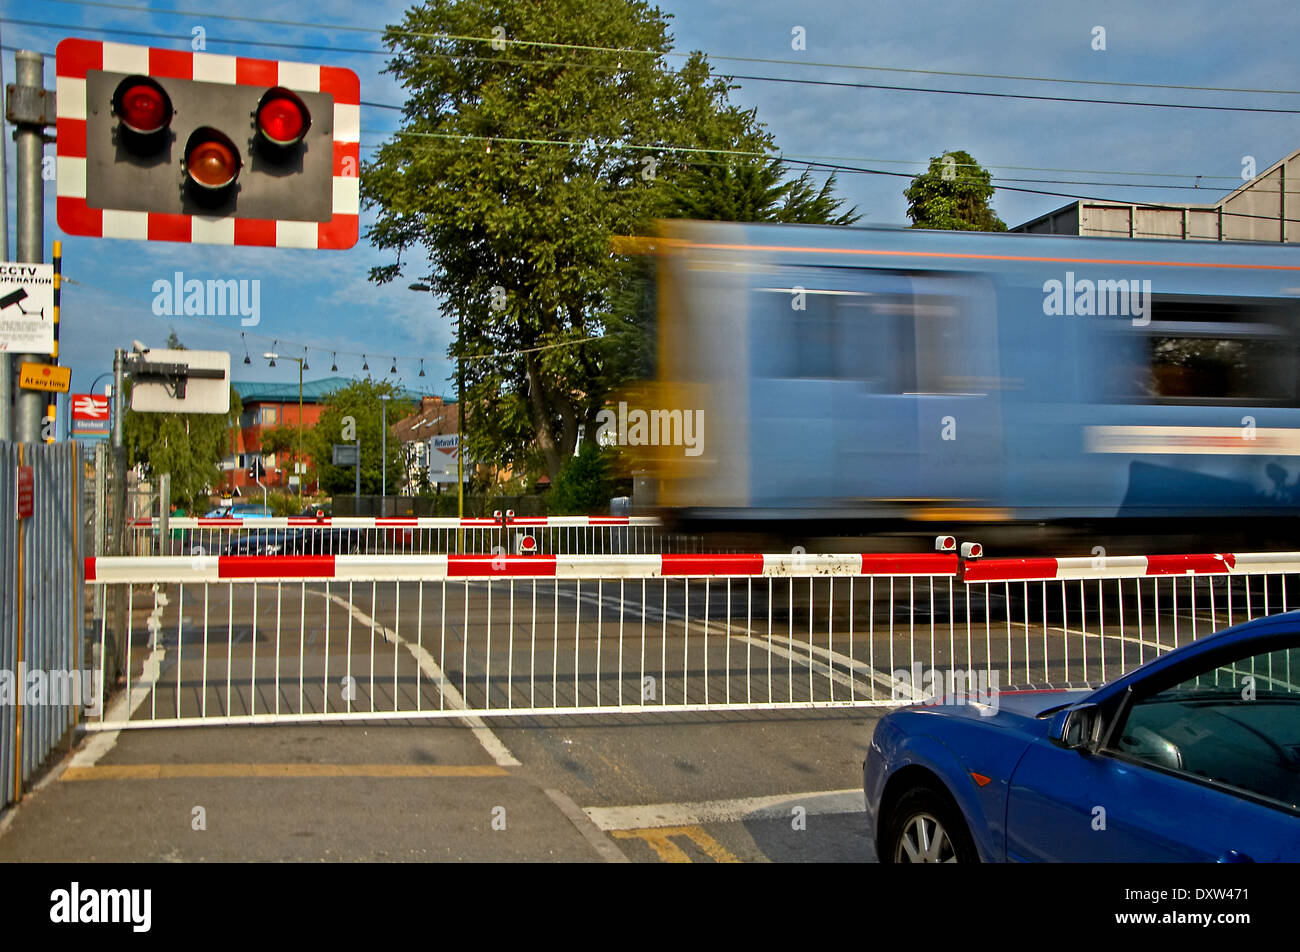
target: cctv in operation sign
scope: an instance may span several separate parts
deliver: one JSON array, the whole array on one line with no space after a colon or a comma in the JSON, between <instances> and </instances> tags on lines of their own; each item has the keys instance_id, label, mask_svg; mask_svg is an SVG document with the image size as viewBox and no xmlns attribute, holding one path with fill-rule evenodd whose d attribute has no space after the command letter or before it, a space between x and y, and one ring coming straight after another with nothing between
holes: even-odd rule
<instances>
[{"instance_id":1,"label":"cctv in operation sign","mask_svg":"<svg viewBox=\"0 0 1300 952\"><path fill-rule=\"evenodd\" d=\"M40 354L52 354L54 350L53 291L53 264L5 262L0 264L0 352Z\"/></svg>"}]
</instances>

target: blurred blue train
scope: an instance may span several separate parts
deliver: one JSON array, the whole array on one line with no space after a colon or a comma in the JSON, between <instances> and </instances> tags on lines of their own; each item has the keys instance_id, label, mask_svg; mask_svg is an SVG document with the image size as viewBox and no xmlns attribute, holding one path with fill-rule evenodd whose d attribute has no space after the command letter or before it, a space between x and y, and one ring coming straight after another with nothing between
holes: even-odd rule
<instances>
[{"instance_id":1,"label":"blurred blue train","mask_svg":"<svg viewBox=\"0 0 1300 952\"><path fill-rule=\"evenodd\" d=\"M961 522L1143 527L1265 524L1288 532L1300 502L1300 247L1279 244L1110 239L871 228L669 222L659 249L658 382L642 396L651 408L702 412L704 428L695 456L665 445L641 448L658 509L683 524L738 527L792 524L868 530Z\"/></svg>"}]
</instances>

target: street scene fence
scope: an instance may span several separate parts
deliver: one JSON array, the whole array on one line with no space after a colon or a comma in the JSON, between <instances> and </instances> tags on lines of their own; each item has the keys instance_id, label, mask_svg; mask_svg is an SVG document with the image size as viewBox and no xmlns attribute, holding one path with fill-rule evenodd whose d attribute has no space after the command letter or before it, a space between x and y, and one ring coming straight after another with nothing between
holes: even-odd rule
<instances>
[{"instance_id":1,"label":"street scene fence","mask_svg":"<svg viewBox=\"0 0 1300 952\"><path fill-rule=\"evenodd\" d=\"M88 728L535 715L646 713L885 706L915 703L972 703L996 711L999 694L1014 690L1093 687L1164 653L1234 623L1288 609L1296 596L1300 554L1150 556L1101 559L961 559L954 553L878 555L649 554L616 556L365 555L113 558L87 560L87 583L127 591L129 691L107 712L100 703Z\"/></svg>"},{"instance_id":2,"label":"street scene fence","mask_svg":"<svg viewBox=\"0 0 1300 952\"><path fill-rule=\"evenodd\" d=\"M91 696L91 659L83 654L83 592L81 538L82 466L77 446L67 443L51 445L0 443L0 807L13 802L52 750L60 744L79 719L79 709Z\"/></svg>"},{"instance_id":3,"label":"street scene fence","mask_svg":"<svg viewBox=\"0 0 1300 952\"><path fill-rule=\"evenodd\" d=\"M489 554L621 554L705 551L705 542L701 538L670 533L655 518L576 516L488 518L424 517L327 517L294 516L257 518L168 518L133 519L130 553L137 555L273 555L466 553Z\"/></svg>"}]
</instances>

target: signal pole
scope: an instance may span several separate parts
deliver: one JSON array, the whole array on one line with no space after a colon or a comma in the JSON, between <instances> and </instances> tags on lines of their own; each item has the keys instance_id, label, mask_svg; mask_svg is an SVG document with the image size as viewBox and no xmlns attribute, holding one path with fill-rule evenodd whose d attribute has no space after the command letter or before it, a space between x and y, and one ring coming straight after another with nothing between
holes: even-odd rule
<instances>
[{"instance_id":1,"label":"signal pole","mask_svg":"<svg viewBox=\"0 0 1300 952\"><path fill-rule=\"evenodd\" d=\"M6 352L0 354L0 442L12 441L12 413L13 385L11 356ZM5 123L0 119L0 260L9 261L7 191L7 167L6 160L7 146L5 140ZM3 88L3 57L0 53L0 88Z\"/></svg>"},{"instance_id":2,"label":"signal pole","mask_svg":"<svg viewBox=\"0 0 1300 952\"><path fill-rule=\"evenodd\" d=\"M43 192L42 165L45 136L46 91L43 86L44 55L31 51L16 51L16 83L13 97L7 97L7 116L16 126L17 261L43 263ZM14 403L13 423L14 439L18 442L40 442L42 417L47 406L45 393L18 389ZM45 363L42 355L15 355L14 362Z\"/></svg>"}]
</instances>

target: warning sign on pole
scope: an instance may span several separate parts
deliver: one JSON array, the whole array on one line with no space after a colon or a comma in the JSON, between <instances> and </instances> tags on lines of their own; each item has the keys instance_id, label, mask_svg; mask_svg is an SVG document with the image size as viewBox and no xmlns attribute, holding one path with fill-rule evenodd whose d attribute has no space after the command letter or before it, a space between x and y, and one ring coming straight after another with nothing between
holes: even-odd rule
<instances>
[{"instance_id":1,"label":"warning sign on pole","mask_svg":"<svg viewBox=\"0 0 1300 952\"><path fill-rule=\"evenodd\" d=\"M17 470L17 518L22 519L31 518L34 512L34 470L32 466L19 466Z\"/></svg>"},{"instance_id":2,"label":"warning sign on pole","mask_svg":"<svg viewBox=\"0 0 1300 952\"><path fill-rule=\"evenodd\" d=\"M52 264L5 262L0 264L0 350L16 353L49 354L54 353L54 268Z\"/></svg>"}]
</instances>

